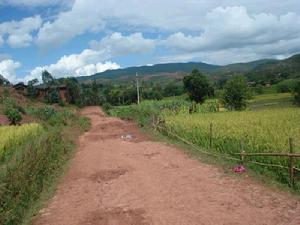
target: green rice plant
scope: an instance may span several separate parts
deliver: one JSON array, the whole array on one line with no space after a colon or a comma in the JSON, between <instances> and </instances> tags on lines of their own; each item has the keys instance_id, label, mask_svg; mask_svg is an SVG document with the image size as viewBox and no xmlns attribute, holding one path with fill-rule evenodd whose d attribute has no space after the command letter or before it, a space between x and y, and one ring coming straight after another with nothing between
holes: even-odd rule
<instances>
[{"instance_id":1,"label":"green rice plant","mask_svg":"<svg viewBox=\"0 0 300 225\"><path fill-rule=\"evenodd\" d=\"M43 129L39 124L33 123L31 124L26 124L19 126L1 126L0 129L0 158L7 154L6 149L11 149L11 146L18 146L25 142L26 141L31 138L33 138L39 135Z\"/></svg>"},{"instance_id":2,"label":"green rice plant","mask_svg":"<svg viewBox=\"0 0 300 225\"><path fill-rule=\"evenodd\" d=\"M241 142L243 144L245 151L249 153L276 152L289 152L289 138L293 138L296 152L300 153L300 123L300 109L296 108L275 108L256 111L230 112L208 113L196 113L188 116L183 113L175 115L165 115L165 123L166 129L168 129L177 135L203 148L210 149L210 138L212 137L212 148L208 151L213 151L220 154L238 157L235 153L241 152ZM284 166L288 166L287 158L279 157L250 157L253 160L265 163L279 164ZM285 172L280 172L276 171L279 179L287 182L287 177ZM210 124L212 124L212 136L210 132ZM296 164L300 168L299 159Z\"/></svg>"}]
</instances>

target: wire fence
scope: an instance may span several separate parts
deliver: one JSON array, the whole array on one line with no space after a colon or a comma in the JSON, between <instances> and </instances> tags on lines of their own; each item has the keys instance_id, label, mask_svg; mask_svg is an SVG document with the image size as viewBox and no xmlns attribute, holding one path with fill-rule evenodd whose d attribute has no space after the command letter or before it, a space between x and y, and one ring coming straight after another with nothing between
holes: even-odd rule
<instances>
[{"instance_id":1,"label":"wire fence","mask_svg":"<svg viewBox=\"0 0 300 225\"><path fill-rule=\"evenodd\" d=\"M228 155L215 153L216 152L207 151L203 149L191 142L181 137L173 132L165 126L162 126L161 120L156 122L153 119L153 128L158 131L174 138L190 146L194 149L201 153L212 156L222 158L229 160L240 162L242 164L248 163L266 167L270 167L288 170L289 172L289 186L292 187L295 185L295 173L300 172L300 168L295 167L295 159L300 158L300 154L294 153L294 140L291 138L289 138L289 153L246 153L243 147L243 143L241 140L241 149L240 153L234 154L240 157L233 157ZM245 160L245 157L253 157L251 156L270 157L284 157L288 158L288 166L285 166L277 164L264 163L251 160ZM209 143L210 148L212 148L212 140L213 142L212 133L212 124L210 124L209 130L211 137Z\"/></svg>"}]
</instances>

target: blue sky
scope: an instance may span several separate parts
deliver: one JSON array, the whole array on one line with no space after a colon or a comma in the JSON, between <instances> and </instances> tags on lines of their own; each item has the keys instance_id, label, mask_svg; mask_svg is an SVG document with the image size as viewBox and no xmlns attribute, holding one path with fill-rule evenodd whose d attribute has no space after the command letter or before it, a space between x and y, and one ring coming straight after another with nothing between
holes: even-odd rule
<instances>
[{"instance_id":1,"label":"blue sky","mask_svg":"<svg viewBox=\"0 0 300 225\"><path fill-rule=\"evenodd\" d=\"M284 58L300 52L300 0L279 1L259 0L212 0L208 1L200 0L126 0L122 1L112 0L0 0L0 74L13 82L26 81L35 78L40 78L41 71L46 69L56 77L89 75L109 69L132 66L170 62L176 62L199 61L221 65L238 62L244 62L264 58Z\"/></svg>"}]
</instances>

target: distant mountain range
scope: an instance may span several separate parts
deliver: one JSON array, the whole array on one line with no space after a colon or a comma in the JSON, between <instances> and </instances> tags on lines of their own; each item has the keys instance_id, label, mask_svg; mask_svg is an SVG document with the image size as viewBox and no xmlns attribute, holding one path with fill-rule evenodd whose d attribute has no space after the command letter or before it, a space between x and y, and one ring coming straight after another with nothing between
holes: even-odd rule
<instances>
[{"instance_id":1,"label":"distant mountain range","mask_svg":"<svg viewBox=\"0 0 300 225\"><path fill-rule=\"evenodd\" d=\"M119 79L124 80L136 75L137 72L138 75L143 77L156 75L167 76L171 74L183 74L190 73L194 69L198 69L205 73L211 73L221 68L221 66L208 64L200 62L190 62L188 63L174 63L158 64L150 66L129 67L127 68L113 70L109 70L89 76L78 77L77 79L80 81L91 81L95 79L98 80L112 80Z\"/></svg>"},{"instance_id":2,"label":"distant mountain range","mask_svg":"<svg viewBox=\"0 0 300 225\"><path fill-rule=\"evenodd\" d=\"M283 74L287 77L300 77L300 54L298 54L283 60L265 59L244 63L238 63L221 66L199 62L177 63L172 63L158 64L150 66L129 67L121 69L111 70L89 76L79 77L77 79L82 82L88 82L94 80L105 82L106 81L124 81L132 80L135 76L137 72L142 79L154 79L158 80L163 79L181 78L186 74L191 72L193 69L197 69L204 73L209 75L217 79L223 76L230 75L237 73L244 73L250 80L268 79L274 75L279 74Z\"/></svg>"}]
</instances>

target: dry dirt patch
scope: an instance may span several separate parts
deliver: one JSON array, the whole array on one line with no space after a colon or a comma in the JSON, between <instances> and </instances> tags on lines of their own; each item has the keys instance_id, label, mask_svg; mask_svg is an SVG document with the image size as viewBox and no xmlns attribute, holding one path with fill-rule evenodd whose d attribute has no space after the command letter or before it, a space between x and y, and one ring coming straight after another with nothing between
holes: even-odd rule
<instances>
[{"instance_id":1,"label":"dry dirt patch","mask_svg":"<svg viewBox=\"0 0 300 225\"><path fill-rule=\"evenodd\" d=\"M121 176L128 172L128 170L126 169L121 168L117 169L107 170L102 170L100 171L95 173L89 177L89 179L95 182L97 182L99 183L111 180L116 179Z\"/></svg>"},{"instance_id":2,"label":"dry dirt patch","mask_svg":"<svg viewBox=\"0 0 300 225\"><path fill-rule=\"evenodd\" d=\"M125 210L121 208L115 208L105 211L95 211L89 214L85 221L79 224L94 225L149 225L144 216L145 211L141 209L135 209Z\"/></svg>"}]
</instances>

